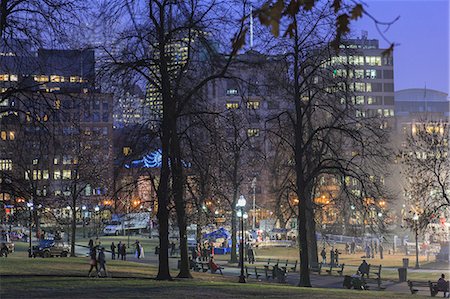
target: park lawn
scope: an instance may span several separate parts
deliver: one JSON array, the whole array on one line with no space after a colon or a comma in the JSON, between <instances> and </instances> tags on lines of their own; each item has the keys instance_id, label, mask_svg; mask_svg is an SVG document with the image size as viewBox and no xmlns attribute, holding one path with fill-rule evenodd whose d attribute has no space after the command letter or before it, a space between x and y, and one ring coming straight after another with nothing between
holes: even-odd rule
<instances>
[{"instance_id":1,"label":"park lawn","mask_svg":"<svg viewBox=\"0 0 450 299\"><path fill-rule=\"evenodd\" d=\"M30 258L20 255L14 254L5 259L0 259L0 275L50 275L73 276L86 276L90 267L89 262L89 258L85 257L72 257L60 258L56 257L52 258ZM113 277L117 276L121 277L125 276L140 277L150 277L156 273L156 267L153 265L124 261L115 260L115 261L107 260L107 270Z\"/></svg>"},{"instance_id":2,"label":"park lawn","mask_svg":"<svg viewBox=\"0 0 450 299\"><path fill-rule=\"evenodd\" d=\"M1 282L1 289L0 294L2 299L11 298L253 298L257 297L268 298L310 298L314 299L325 298L333 299L356 298L411 298L409 293L400 293L335 289L300 288L291 286L262 283L255 283L239 284L235 282L223 281L213 281L198 279L176 279L172 281L158 281L151 279L102 279L71 277L52 277L43 279L38 277L2 277ZM414 295L415 298L424 298L426 297Z\"/></svg>"}]
</instances>

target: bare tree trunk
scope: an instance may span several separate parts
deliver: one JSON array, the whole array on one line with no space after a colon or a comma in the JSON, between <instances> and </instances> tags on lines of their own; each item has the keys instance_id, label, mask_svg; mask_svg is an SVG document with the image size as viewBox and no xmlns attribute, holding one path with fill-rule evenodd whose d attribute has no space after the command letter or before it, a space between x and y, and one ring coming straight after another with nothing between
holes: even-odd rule
<instances>
[{"instance_id":1,"label":"bare tree trunk","mask_svg":"<svg viewBox=\"0 0 450 299\"><path fill-rule=\"evenodd\" d=\"M231 220L232 222L232 231L231 236L232 240L231 249L231 257L230 262L235 263L239 262L238 261L237 254L236 255L237 245L237 235L236 214L233 208Z\"/></svg>"},{"instance_id":2,"label":"bare tree trunk","mask_svg":"<svg viewBox=\"0 0 450 299\"><path fill-rule=\"evenodd\" d=\"M180 271L177 277L182 278L191 278L188 252L187 235L187 226L185 204L183 196L183 177L181 153L179 140L176 129L176 118L173 119L171 134L171 156L172 176L173 180L172 182L175 204L180 241L180 252L181 258L180 267Z\"/></svg>"},{"instance_id":3,"label":"bare tree trunk","mask_svg":"<svg viewBox=\"0 0 450 299\"><path fill-rule=\"evenodd\" d=\"M76 232L76 204L75 206L76 200L74 200L72 201L72 205L71 212L72 210L71 225L71 251L70 255L71 257L75 257L75 250Z\"/></svg>"}]
</instances>

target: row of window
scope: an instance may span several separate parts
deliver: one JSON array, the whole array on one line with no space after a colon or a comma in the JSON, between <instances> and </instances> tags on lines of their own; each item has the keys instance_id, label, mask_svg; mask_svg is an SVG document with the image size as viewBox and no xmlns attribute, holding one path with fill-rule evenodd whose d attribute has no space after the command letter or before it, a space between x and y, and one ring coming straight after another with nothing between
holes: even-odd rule
<instances>
[{"instance_id":1,"label":"row of window","mask_svg":"<svg viewBox=\"0 0 450 299\"><path fill-rule=\"evenodd\" d=\"M13 167L13 164L11 159L0 159L0 170L8 171L12 171Z\"/></svg>"},{"instance_id":2,"label":"row of window","mask_svg":"<svg viewBox=\"0 0 450 299\"><path fill-rule=\"evenodd\" d=\"M249 101L246 103L247 109L250 109L255 110L260 109L260 102L258 101ZM237 102L227 102L226 105L226 109L238 109L239 107L239 103Z\"/></svg>"},{"instance_id":3,"label":"row of window","mask_svg":"<svg viewBox=\"0 0 450 299\"><path fill-rule=\"evenodd\" d=\"M15 132L13 131L0 131L0 139L4 141L9 140L15 140Z\"/></svg>"},{"instance_id":4,"label":"row of window","mask_svg":"<svg viewBox=\"0 0 450 299\"><path fill-rule=\"evenodd\" d=\"M381 79L381 71L378 71L374 69L357 69L353 70L341 69L334 69L333 72L333 77L349 78L362 79ZM388 78L391 79L393 78Z\"/></svg>"},{"instance_id":5,"label":"row of window","mask_svg":"<svg viewBox=\"0 0 450 299\"><path fill-rule=\"evenodd\" d=\"M18 81L18 75L14 74L0 74L0 81Z\"/></svg>"},{"instance_id":6,"label":"row of window","mask_svg":"<svg viewBox=\"0 0 450 299\"><path fill-rule=\"evenodd\" d=\"M45 75L35 75L34 77L34 81L41 83L52 82L61 83L65 82L76 83L81 83L86 82L86 80L79 76L68 76L68 77L57 75L49 75L51 76Z\"/></svg>"},{"instance_id":7,"label":"row of window","mask_svg":"<svg viewBox=\"0 0 450 299\"><path fill-rule=\"evenodd\" d=\"M67 179L75 179L76 177L76 172L71 170L54 170L53 174L53 178L54 180ZM50 178L50 174L49 170L34 170L31 172L32 178L32 180L47 180ZM26 180L30 180L30 173L26 171L25 174L25 178Z\"/></svg>"},{"instance_id":8,"label":"row of window","mask_svg":"<svg viewBox=\"0 0 450 299\"><path fill-rule=\"evenodd\" d=\"M356 117L374 117L378 116L389 117L393 117L394 115L394 110L392 109L376 109L360 110L358 109L354 112L356 113Z\"/></svg>"},{"instance_id":9,"label":"row of window","mask_svg":"<svg viewBox=\"0 0 450 299\"><path fill-rule=\"evenodd\" d=\"M348 56L342 55L338 56L334 56L330 58L332 59L325 65L331 64L329 65L343 65L347 64L354 65L358 65L381 66L382 64L382 57L380 56L356 56L350 55ZM386 57L383 62L385 66L386 65L390 64L390 60Z\"/></svg>"}]
</instances>

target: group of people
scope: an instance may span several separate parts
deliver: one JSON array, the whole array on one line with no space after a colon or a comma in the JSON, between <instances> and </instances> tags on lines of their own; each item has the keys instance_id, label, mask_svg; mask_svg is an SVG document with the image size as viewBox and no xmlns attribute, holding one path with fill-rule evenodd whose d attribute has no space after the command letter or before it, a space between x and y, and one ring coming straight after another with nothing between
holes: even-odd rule
<instances>
[{"instance_id":1,"label":"group of people","mask_svg":"<svg viewBox=\"0 0 450 299\"><path fill-rule=\"evenodd\" d=\"M101 244L97 237L95 244L94 246L94 243L92 239L90 239L89 244L90 268L88 272L88 277L91 277L92 272L95 267L95 272L97 277L106 277L108 274L106 268L106 259L104 251L104 247L101 247Z\"/></svg>"},{"instance_id":2,"label":"group of people","mask_svg":"<svg viewBox=\"0 0 450 299\"><path fill-rule=\"evenodd\" d=\"M365 256L362 257L367 258L374 258L376 254L380 253L380 259L383 259L384 257L384 249L381 242L378 245L372 241L370 243L366 243L365 252Z\"/></svg>"},{"instance_id":3,"label":"group of people","mask_svg":"<svg viewBox=\"0 0 450 299\"><path fill-rule=\"evenodd\" d=\"M127 252L127 248L126 244L125 244L120 241L119 242L116 247L113 241L110 246L111 252L111 259L114 260L116 259L116 252L117 254L117 259L120 260L126 260ZM116 250L117 248L117 252Z\"/></svg>"},{"instance_id":4,"label":"group of people","mask_svg":"<svg viewBox=\"0 0 450 299\"><path fill-rule=\"evenodd\" d=\"M330 264L338 265L339 263L339 256L341 253L337 248L335 249L332 247L330 251ZM324 264L328 263L327 262L327 256L325 247L324 246L321 252L322 262Z\"/></svg>"}]
</instances>

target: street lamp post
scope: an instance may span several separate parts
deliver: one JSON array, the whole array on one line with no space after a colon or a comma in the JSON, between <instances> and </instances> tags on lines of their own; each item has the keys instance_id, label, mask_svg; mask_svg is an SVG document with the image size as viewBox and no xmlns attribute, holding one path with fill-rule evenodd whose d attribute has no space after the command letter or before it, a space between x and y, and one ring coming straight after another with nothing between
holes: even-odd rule
<instances>
[{"instance_id":1,"label":"street lamp post","mask_svg":"<svg viewBox=\"0 0 450 299\"><path fill-rule=\"evenodd\" d=\"M237 216L240 218L241 222L241 234L242 232L240 248L239 252L240 252L239 256L240 260L240 266L241 270L239 278L239 283L246 283L246 281L244 273L244 241L245 237L244 232L244 213L243 211L246 204L246 200L244 196L242 195L241 195L238 200L236 207L240 210L237 211Z\"/></svg>"},{"instance_id":2,"label":"street lamp post","mask_svg":"<svg viewBox=\"0 0 450 299\"><path fill-rule=\"evenodd\" d=\"M419 218L418 214L414 214L413 219L414 223L415 237L415 244L416 256L415 269L419 269L420 268L419 261L419 254L418 237L418 222Z\"/></svg>"},{"instance_id":3,"label":"street lamp post","mask_svg":"<svg viewBox=\"0 0 450 299\"><path fill-rule=\"evenodd\" d=\"M83 238L86 238L85 223L85 210L88 208L84 205L81 207L82 211L82 217L83 225L82 223L83 227Z\"/></svg>"},{"instance_id":4,"label":"street lamp post","mask_svg":"<svg viewBox=\"0 0 450 299\"><path fill-rule=\"evenodd\" d=\"M254 177L252 181L253 195L253 202L252 225L252 229L254 232L256 225L256 177Z\"/></svg>"},{"instance_id":5,"label":"street lamp post","mask_svg":"<svg viewBox=\"0 0 450 299\"><path fill-rule=\"evenodd\" d=\"M28 238L29 240L29 244L28 255L30 259L32 256L32 240L31 242L32 236L32 214L33 206L33 202L32 200L29 202L27 202L27 206L29 210L29 234Z\"/></svg>"},{"instance_id":6,"label":"street lamp post","mask_svg":"<svg viewBox=\"0 0 450 299\"><path fill-rule=\"evenodd\" d=\"M98 232L99 234L98 229L99 224L98 221L99 223L99 218L98 213L100 209L99 206L95 206L94 211L95 209L95 219L96 217L95 230L96 236L98 239Z\"/></svg>"}]
</instances>

